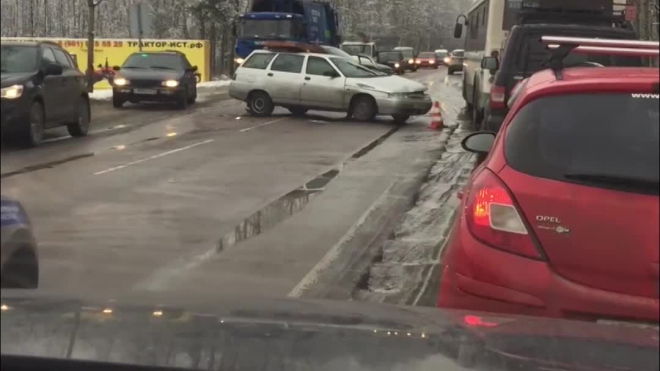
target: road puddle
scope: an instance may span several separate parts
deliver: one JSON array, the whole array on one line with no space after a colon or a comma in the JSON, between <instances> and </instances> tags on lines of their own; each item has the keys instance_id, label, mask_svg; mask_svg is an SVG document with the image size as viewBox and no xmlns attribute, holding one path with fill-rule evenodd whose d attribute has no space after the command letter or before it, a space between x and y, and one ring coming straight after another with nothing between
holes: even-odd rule
<instances>
[{"instance_id":1,"label":"road puddle","mask_svg":"<svg viewBox=\"0 0 660 371\"><path fill-rule=\"evenodd\" d=\"M381 144L401 128L395 127L354 154L346 163L342 163L338 167L320 175L305 184L301 187L285 195L258 211L254 213L237 225L218 242L217 253L266 232L302 210L314 199L323 193L330 182L337 178L348 163L364 156Z\"/></svg>"},{"instance_id":2,"label":"road puddle","mask_svg":"<svg viewBox=\"0 0 660 371\"><path fill-rule=\"evenodd\" d=\"M298 189L291 192L250 216L234 228L232 232L226 234L218 244L218 251L222 251L239 243L259 235L273 228L277 225L300 211L316 197L323 192L317 190L313 191L302 189Z\"/></svg>"}]
</instances>

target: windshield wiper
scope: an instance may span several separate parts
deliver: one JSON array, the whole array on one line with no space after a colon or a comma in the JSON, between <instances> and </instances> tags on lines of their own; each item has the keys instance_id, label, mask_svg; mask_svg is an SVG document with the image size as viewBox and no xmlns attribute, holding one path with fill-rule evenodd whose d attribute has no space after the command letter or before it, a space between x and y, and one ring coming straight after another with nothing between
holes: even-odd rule
<instances>
[{"instance_id":1,"label":"windshield wiper","mask_svg":"<svg viewBox=\"0 0 660 371\"><path fill-rule=\"evenodd\" d=\"M563 175L567 179L610 185L617 185L630 186L658 190L660 187L660 180L656 179L650 179L631 176L618 175L598 173L571 173Z\"/></svg>"},{"instance_id":2,"label":"windshield wiper","mask_svg":"<svg viewBox=\"0 0 660 371\"><path fill-rule=\"evenodd\" d=\"M175 68L164 66L150 66L150 68L155 69L162 69L171 70L175 70Z\"/></svg>"}]
</instances>

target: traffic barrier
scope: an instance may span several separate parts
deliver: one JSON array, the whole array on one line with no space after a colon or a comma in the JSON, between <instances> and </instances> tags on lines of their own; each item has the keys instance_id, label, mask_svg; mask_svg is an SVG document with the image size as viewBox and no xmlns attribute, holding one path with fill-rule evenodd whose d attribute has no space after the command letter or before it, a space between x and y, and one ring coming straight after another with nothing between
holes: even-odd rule
<instances>
[{"instance_id":1,"label":"traffic barrier","mask_svg":"<svg viewBox=\"0 0 660 371\"><path fill-rule=\"evenodd\" d=\"M430 129L433 130L442 130L444 127L444 122L441 110L439 101L435 101L433 105L433 107L430 114L431 116L431 120Z\"/></svg>"}]
</instances>

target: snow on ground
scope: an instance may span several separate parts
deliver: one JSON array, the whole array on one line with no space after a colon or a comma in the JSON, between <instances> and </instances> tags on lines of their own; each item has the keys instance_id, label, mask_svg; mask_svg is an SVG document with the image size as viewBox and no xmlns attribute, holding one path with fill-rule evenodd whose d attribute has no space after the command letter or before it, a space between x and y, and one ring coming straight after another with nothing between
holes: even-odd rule
<instances>
[{"instance_id":1,"label":"snow on ground","mask_svg":"<svg viewBox=\"0 0 660 371\"><path fill-rule=\"evenodd\" d=\"M467 180L474 166L474 159L472 155L463 151L460 146L460 142L470 131L463 129L456 129L449 139L446 150L431 170L427 179L421 189L416 203L404 216L393 234L393 238L383 244L381 259L373 264L368 274L368 289L358 294L361 300L417 305L420 289L428 283L430 269L436 268L445 241L449 234L459 202L457 194Z\"/></svg>"},{"instance_id":2,"label":"snow on ground","mask_svg":"<svg viewBox=\"0 0 660 371\"><path fill-rule=\"evenodd\" d=\"M463 138L471 132L464 117L462 100L456 89L447 86L435 95L442 103L442 108L446 126L443 132L446 136L439 150L441 154L429 173L417 196L414 206L402 217L389 240L384 242L381 248L381 253L365 275L367 285L354 294L355 299L367 301L417 305L428 287L430 279L438 267L440 254L451 229L459 202L457 195L467 180L474 166L474 156L464 151L460 145ZM447 79L447 85L455 83L455 80Z\"/></svg>"},{"instance_id":3,"label":"snow on ground","mask_svg":"<svg viewBox=\"0 0 660 371\"><path fill-rule=\"evenodd\" d=\"M95 100L108 100L112 99L112 89L95 89L94 92L89 95L90 99Z\"/></svg>"},{"instance_id":4,"label":"snow on ground","mask_svg":"<svg viewBox=\"0 0 660 371\"><path fill-rule=\"evenodd\" d=\"M95 100L106 101L112 99L112 89L95 89L93 93L90 94L90 99ZM216 88L220 88L229 86L231 80L216 80L212 81L202 82L196 85L202 89Z\"/></svg>"},{"instance_id":5,"label":"snow on ground","mask_svg":"<svg viewBox=\"0 0 660 371\"><path fill-rule=\"evenodd\" d=\"M212 81L202 82L197 85L199 87L206 88L210 88L225 87L230 85L231 81L232 80L216 80Z\"/></svg>"}]
</instances>

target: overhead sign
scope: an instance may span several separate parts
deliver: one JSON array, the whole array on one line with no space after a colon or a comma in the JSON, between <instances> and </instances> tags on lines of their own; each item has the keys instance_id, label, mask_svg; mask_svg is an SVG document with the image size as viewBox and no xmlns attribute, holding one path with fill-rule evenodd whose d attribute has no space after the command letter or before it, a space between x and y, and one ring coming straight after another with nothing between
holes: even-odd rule
<instances>
[{"instance_id":1,"label":"overhead sign","mask_svg":"<svg viewBox=\"0 0 660 371\"><path fill-rule=\"evenodd\" d=\"M144 3L140 3L132 5L129 11L130 27L130 36L133 38L143 38L153 36L151 35L152 23L151 10L148 4Z\"/></svg>"}]
</instances>

